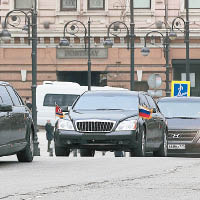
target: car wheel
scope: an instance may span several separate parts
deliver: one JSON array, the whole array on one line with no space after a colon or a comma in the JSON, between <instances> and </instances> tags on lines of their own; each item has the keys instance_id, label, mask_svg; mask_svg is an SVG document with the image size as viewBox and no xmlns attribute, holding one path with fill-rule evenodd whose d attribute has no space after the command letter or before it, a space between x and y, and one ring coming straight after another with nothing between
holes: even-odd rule
<instances>
[{"instance_id":1,"label":"car wheel","mask_svg":"<svg viewBox=\"0 0 200 200\"><path fill-rule=\"evenodd\" d=\"M139 135L138 146L135 151L135 156L140 157L145 157L146 153L146 143L145 132L145 128L143 127L140 132Z\"/></svg>"},{"instance_id":2,"label":"car wheel","mask_svg":"<svg viewBox=\"0 0 200 200\"><path fill-rule=\"evenodd\" d=\"M17 153L17 157L19 162L32 162L33 160L34 154L33 156L34 148L34 140L32 130L30 134L29 132L27 135L27 144L24 150L21 151Z\"/></svg>"},{"instance_id":3,"label":"car wheel","mask_svg":"<svg viewBox=\"0 0 200 200\"><path fill-rule=\"evenodd\" d=\"M95 151L94 150L84 149L80 149L80 156L83 157L94 157Z\"/></svg>"},{"instance_id":4,"label":"car wheel","mask_svg":"<svg viewBox=\"0 0 200 200\"><path fill-rule=\"evenodd\" d=\"M167 131L166 128L163 132L163 135L162 140L163 140L161 145L159 149L158 150L153 152L154 157L155 156L162 157L166 157L167 155L168 142L167 137Z\"/></svg>"},{"instance_id":5,"label":"car wheel","mask_svg":"<svg viewBox=\"0 0 200 200\"><path fill-rule=\"evenodd\" d=\"M55 155L58 156L64 156L68 157L70 153L70 149L65 147L58 147L55 143Z\"/></svg>"},{"instance_id":6,"label":"car wheel","mask_svg":"<svg viewBox=\"0 0 200 200\"><path fill-rule=\"evenodd\" d=\"M115 157L124 157L123 151L115 151L114 153Z\"/></svg>"},{"instance_id":7,"label":"car wheel","mask_svg":"<svg viewBox=\"0 0 200 200\"><path fill-rule=\"evenodd\" d=\"M130 150L129 156L131 157L135 157L135 150Z\"/></svg>"}]
</instances>

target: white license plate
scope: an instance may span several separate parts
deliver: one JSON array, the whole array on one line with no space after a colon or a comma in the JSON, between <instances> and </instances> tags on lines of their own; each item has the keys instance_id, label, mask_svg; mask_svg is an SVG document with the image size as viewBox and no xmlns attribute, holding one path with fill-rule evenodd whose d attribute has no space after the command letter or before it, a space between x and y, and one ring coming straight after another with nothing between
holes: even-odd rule
<instances>
[{"instance_id":1,"label":"white license plate","mask_svg":"<svg viewBox=\"0 0 200 200\"><path fill-rule=\"evenodd\" d=\"M168 144L168 149L185 149L185 144Z\"/></svg>"}]
</instances>

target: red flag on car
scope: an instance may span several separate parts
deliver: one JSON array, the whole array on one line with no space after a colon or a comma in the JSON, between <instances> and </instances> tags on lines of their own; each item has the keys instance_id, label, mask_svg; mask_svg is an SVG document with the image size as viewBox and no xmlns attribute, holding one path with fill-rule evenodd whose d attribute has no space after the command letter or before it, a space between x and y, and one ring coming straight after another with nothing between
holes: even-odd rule
<instances>
[{"instance_id":1,"label":"red flag on car","mask_svg":"<svg viewBox=\"0 0 200 200\"><path fill-rule=\"evenodd\" d=\"M56 116L62 119L63 117L63 113L61 108L56 104L55 107L55 112Z\"/></svg>"}]
</instances>

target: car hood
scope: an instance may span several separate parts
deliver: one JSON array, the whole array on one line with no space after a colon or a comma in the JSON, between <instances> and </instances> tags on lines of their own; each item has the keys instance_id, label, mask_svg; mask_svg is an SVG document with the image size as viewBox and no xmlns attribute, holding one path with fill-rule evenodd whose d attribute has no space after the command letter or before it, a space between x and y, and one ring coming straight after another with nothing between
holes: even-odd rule
<instances>
[{"instance_id":1,"label":"car hood","mask_svg":"<svg viewBox=\"0 0 200 200\"><path fill-rule=\"evenodd\" d=\"M200 129L200 119L198 118L185 119L179 118L172 118L170 119L171 118L167 119L168 124L168 128L171 129Z\"/></svg>"},{"instance_id":2,"label":"car hood","mask_svg":"<svg viewBox=\"0 0 200 200\"><path fill-rule=\"evenodd\" d=\"M138 111L116 110L98 110L92 111L84 110L73 111L71 110L69 114L70 118L74 121L79 120L89 120L93 119L104 120L108 120L121 121L127 118L134 117L134 116L138 116Z\"/></svg>"}]
</instances>

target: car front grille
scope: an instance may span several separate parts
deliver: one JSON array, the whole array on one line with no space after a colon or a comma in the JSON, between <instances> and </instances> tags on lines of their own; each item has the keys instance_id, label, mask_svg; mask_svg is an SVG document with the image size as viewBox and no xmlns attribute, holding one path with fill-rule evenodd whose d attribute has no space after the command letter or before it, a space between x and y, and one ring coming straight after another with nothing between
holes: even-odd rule
<instances>
[{"instance_id":1,"label":"car front grille","mask_svg":"<svg viewBox=\"0 0 200 200\"><path fill-rule=\"evenodd\" d=\"M186 142L193 141L199 132L198 130L169 130L168 136L169 142L170 140L173 141L184 141Z\"/></svg>"},{"instance_id":2,"label":"car front grille","mask_svg":"<svg viewBox=\"0 0 200 200\"><path fill-rule=\"evenodd\" d=\"M113 129L116 122L115 121L107 120L80 120L76 121L76 129L80 132L84 132L89 133L93 132L94 133L104 133L111 132Z\"/></svg>"}]
</instances>

